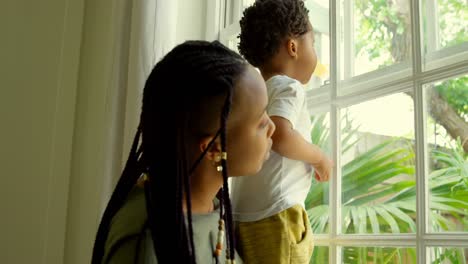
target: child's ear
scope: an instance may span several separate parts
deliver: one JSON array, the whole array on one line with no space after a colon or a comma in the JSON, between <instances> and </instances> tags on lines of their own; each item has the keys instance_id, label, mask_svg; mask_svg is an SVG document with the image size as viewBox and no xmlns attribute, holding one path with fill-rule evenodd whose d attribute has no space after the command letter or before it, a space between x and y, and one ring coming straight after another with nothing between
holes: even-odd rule
<instances>
[{"instance_id":1,"label":"child's ear","mask_svg":"<svg viewBox=\"0 0 468 264\"><path fill-rule=\"evenodd\" d=\"M205 156L207 158L210 160L213 160L217 157L215 156L219 156L221 152L221 146L219 138L217 138L210 147ZM199 145L200 149L200 153L203 153L208 147L209 143L213 140L213 136L209 136L201 139Z\"/></svg>"},{"instance_id":2,"label":"child's ear","mask_svg":"<svg viewBox=\"0 0 468 264\"><path fill-rule=\"evenodd\" d=\"M297 58L298 54L297 53L297 44L298 44L296 40L292 38L288 39L286 44L287 46L287 51L290 56L294 58Z\"/></svg>"}]
</instances>

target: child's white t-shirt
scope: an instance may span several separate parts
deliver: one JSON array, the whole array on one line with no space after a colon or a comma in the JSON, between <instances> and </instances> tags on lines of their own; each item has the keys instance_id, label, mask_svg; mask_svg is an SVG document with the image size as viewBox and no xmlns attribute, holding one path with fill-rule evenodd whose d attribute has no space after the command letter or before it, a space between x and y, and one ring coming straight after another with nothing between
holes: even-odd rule
<instances>
[{"instance_id":1,"label":"child's white t-shirt","mask_svg":"<svg viewBox=\"0 0 468 264\"><path fill-rule=\"evenodd\" d=\"M272 150L269 158L264 164L260 172L255 175L236 177L231 178L231 196L234 220L244 222L256 221L276 214L294 205L299 204L304 206L304 201L310 188L312 179L312 167L304 162L290 159L281 156ZM307 107L304 88L301 83L296 80L283 75L277 75L266 81L269 103L268 102L267 113L271 116L280 116L290 121L294 129L300 133L306 140L310 142L311 123Z\"/></svg>"}]
</instances>

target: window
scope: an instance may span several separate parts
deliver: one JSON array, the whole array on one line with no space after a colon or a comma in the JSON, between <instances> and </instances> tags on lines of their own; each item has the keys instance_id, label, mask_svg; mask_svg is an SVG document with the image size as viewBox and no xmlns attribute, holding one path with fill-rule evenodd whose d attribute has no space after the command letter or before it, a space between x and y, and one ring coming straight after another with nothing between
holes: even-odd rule
<instances>
[{"instance_id":1,"label":"window","mask_svg":"<svg viewBox=\"0 0 468 264\"><path fill-rule=\"evenodd\" d=\"M307 88L309 107L313 124L311 139L328 152L339 167L330 183L314 183L305 202L315 235L315 247L312 263L468 263L468 36L468 1L458 0L305 0L316 35L316 47L320 67ZM221 41L236 51L240 27L238 23L244 8L252 4L254 0L219 0L226 3L226 12L229 16L219 35Z\"/></svg>"},{"instance_id":2,"label":"window","mask_svg":"<svg viewBox=\"0 0 468 264\"><path fill-rule=\"evenodd\" d=\"M422 39L422 49L423 53L422 64L423 68L428 70L437 68L445 65L454 64L465 61L466 62L466 54L468 50L468 2L461 0L422 0L421 12L424 16L421 22L423 26ZM465 56L459 56L464 53Z\"/></svg>"}]
</instances>

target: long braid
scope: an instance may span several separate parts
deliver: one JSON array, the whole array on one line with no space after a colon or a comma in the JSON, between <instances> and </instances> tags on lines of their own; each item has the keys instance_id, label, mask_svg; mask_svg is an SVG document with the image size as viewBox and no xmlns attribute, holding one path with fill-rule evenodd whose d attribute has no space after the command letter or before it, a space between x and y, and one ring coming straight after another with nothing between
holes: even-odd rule
<instances>
[{"instance_id":1,"label":"long braid","mask_svg":"<svg viewBox=\"0 0 468 264\"><path fill-rule=\"evenodd\" d=\"M224 193L224 189L222 186L217 195L219 200L219 216L220 222L225 221L224 206L224 198L223 200ZM219 264L219 257L215 252L215 263L218 264ZM223 230L223 226L218 226L218 232L220 232ZM219 223L219 225L222 225L222 223ZM223 184L224 186L224 182L223 180ZM219 237L219 234L218 235Z\"/></svg>"},{"instance_id":2,"label":"long braid","mask_svg":"<svg viewBox=\"0 0 468 264\"><path fill-rule=\"evenodd\" d=\"M178 166L179 174L183 175L183 183L184 187L185 195L186 208L191 208L186 212L187 216L188 228L189 249L189 254L192 256L190 264L195 264L196 255L193 237L192 213L191 196L191 179L188 167L188 161L189 159L187 155L187 151L182 148L180 154L185 157L177 160ZM178 140L180 148L181 147L187 146L186 140L188 136L187 134L188 128L188 118L183 119L184 121L182 129L178 134L179 136Z\"/></svg>"},{"instance_id":3,"label":"long braid","mask_svg":"<svg viewBox=\"0 0 468 264\"><path fill-rule=\"evenodd\" d=\"M227 223L226 227L227 233L227 249L229 253L228 259L233 260L235 259L235 242L233 228L232 209L231 202L229 196L228 177L228 173L227 158L221 159L221 164L223 168L222 172L223 178L223 192L224 204L226 207L226 214L225 218ZM232 92L229 88L224 106L222 110L221 117L221 133L220 137L221 143L221 149L223 153L227 153L226 145L227 131L226 133L227 122L232 102Z\"/></svg>"},{"instance_id":4,"label":"long braid","mask_svg":"<svg viewBox=\"0 0 468 264\"><path fill-rule=\"evenodd\" d=\"M138 159L141 153L141 149L138 149L138 143L140 138L141 130L140 125L139 127L133 141L129 156L126 163L125 167L113 193L112 194L108 204L103 214L97 233L93 249L92 264L100 264L104 255L104 248L110 226L111 220L123 204L132 187L139 176L138 163Z\"/></svg>"}]
</instances>

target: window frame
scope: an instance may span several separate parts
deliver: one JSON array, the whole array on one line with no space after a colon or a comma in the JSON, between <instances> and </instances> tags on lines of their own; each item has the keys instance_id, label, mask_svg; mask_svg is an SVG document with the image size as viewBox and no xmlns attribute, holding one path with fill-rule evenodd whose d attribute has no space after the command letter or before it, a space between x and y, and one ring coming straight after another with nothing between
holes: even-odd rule
<instances>
[{"instance_id":1,"label":"window frame","mask_svg":"<svg viewBox=\"0 0 468 264\"><path fill-rule=\"evenodd\" d=\"M400 92L412 92L414 96L415 143L416 179L416 219L417 232L412 234L386 234L382 235L362 234L341 234L341 169L335 169L330 181L329 198L329 217L330 221L329 234L315 234L315 246L328 246L330 263L342 263L342 248L348 246L367 246L412 247L417 249L417 263L424 264L430 259L430 247L461 247L468 248L468 232L431 233L428 227L429 198L428 181L426 124L427 114L423 88L426 84L463 75L468 74L468 43L438 50L437 0L426 0L425 13L433 15L432 25L427 34L429 54L424 54L422 38L422 0L410 0L412 50L410 62L404 65L397 64L350 78L340 79L340 43L336 36L340 37L343 23L332 18L339 18L341 0L329 0L329 15L330 57L330 73L329 82L316 89L307 90L307 100L314 103L309 104L310 113L330 113L331 156L335 164L340 164L341 155L340 142L341 135L340 126L340 110L349 106ZM229 47L229 42L237 37L240 31L239 21L244 7L243 0L217 0L208 2L209 6L216 2L225 8L225 12L219 12L220 20L226 23L220 27L218 40ZM353 47L343 56L348 65L354 65ZM345 1L345 7L348 6L348 12L344 14L344 18L352 19L352 1ZM347 32L354 32L352 23L345 23ZM343 36L350 42L354 37L350 33ZM352 67L344 76L353 76Z\"/></svg>"}]
</instances>

